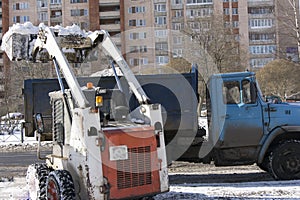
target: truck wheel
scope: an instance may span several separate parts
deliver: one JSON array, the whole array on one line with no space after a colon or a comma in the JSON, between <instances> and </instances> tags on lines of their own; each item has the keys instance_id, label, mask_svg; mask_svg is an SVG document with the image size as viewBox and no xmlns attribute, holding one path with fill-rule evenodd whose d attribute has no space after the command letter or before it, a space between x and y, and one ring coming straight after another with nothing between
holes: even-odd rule
<instances>
[{"instance_id":1,"label":"truck wheel","mask_svg":"<svg viewBox=\"0 0 300 200\"><path fill-rule=\"evenodd\" d=\"M271 172L274 178L276 179L283 180L287 180L300 179L300 156L299 151L300 153L300 141L298 140L289 140L282 143L276 148L271 152L270 159L270 166Z\"/></svg>"},{"instance_id":2,"label":"truck wheel","mask_svg":"<svg viewBox=\"0 0 300 200\"><path fill-rule=\"evenodd\" d=\"M46 199L46 183L47 177L51 170L52 169L48 168L46 164L42 163L35 163L37 164L33 164L28 167L26 178L27 185L30 197L30 199L34 200L41 199Z\"/></svg>"},{"instance_id":3,"label":"truck wheel","mask_svg":"<svg viewBox=\"0 0 300 200\"><path fill-rule=\"evenodd\" d=\"M48 200L71 200L75 199L75 192L73 180L70 173L68 171L64 170L56 170L51 172L48 176L46 186L47 186L46 195Z\"/></svg>"}]
</instances>

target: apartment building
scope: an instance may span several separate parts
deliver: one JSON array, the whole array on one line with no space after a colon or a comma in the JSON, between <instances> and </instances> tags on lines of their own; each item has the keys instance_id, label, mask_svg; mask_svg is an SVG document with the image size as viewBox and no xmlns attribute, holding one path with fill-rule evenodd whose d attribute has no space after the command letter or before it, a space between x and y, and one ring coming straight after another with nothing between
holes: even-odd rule
<instances>
[{"instance_id":1,"label":"apartment building","mask_svg":"<svg viewBox=\"0 0 300 200\"><path fill-rule=\"evenodd\" d=\"M276 54L278 48L277 43L278 39L277 28L276 23L277 25L277 20L275 16L275 9L276 5L274 0L266 0L262 1L254 0L248 0L248 11L249 25L248 29L249 37L249 60L250 68L261 68L269 62L275 59L277 55Z\"/></svg>"},{"instance_id":2,"label":"apartment building","mask_svg":"<svg viewBox=\"0 0 300 200\"><path fill-rule=\"evenodd\" d=\"M209 18L215 13L222 13L226 22L233 27L233 33L237 35L236 39L240 43L240 48L239 52L244 54L241 65L249 69L258 69L279 56L291 56L297 49L290 40L281 43L279 39L285 40L284 34L280 34L284 29L280 28L281 24L277 20L280 13L277 8L278 0L160 0L152 0L150 1L138 0L70 0L66 1L58 0L9 0L10 18L10 25L14 23L22 23L29 21L35 24L42 22L48 25L53 26L58 24L65 26L73 24L77 24L82 28L87 30L106 29L114 38L130 65L139 71L143 68L158 68L167 63L173 58L184 56L185 45L184 47L181 36L174 33L188 27L195 30L209 27Z\"/></svg>"},{"instance_id":3,"label":"apartment building","mask_svg":"<svg viewBox=\"0 0 300 200\"><path fill-rule=\"evenodd\" d=\"M5 90L4 87L4 70L3 57L3 53L1 49L0 52L0 103L4 97ZM0 0L0 39L2 40L3 25L2 22L2 0Z\"/></svg>"}]
</instances>

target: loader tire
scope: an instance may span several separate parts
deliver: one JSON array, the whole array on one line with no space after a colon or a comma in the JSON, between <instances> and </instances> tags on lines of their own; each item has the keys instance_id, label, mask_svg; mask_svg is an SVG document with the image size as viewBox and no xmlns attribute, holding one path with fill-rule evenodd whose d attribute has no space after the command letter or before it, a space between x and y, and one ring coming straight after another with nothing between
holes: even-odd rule
<instances>
[{"instance_id":1,"label":"loader tire","mask_svg":"<svg viewBox=\"0 0 300 200\"><path fill-rule=\"evenodd\" d=\"M48 200L75 200L75 192L73 180L70 173L68 171L64 170L56 170L51 172L48 176L46 185L47 185L46 195Z\"/></svg>"},{"instance_id":2,"label":"loader tire","mask_svg":"<svg viewBox=\"0 0 300 200\"><path fill-rule=\"evenodd\" d=\"M47 177L51 170L51 169L47 167L47 165L43 163L35 163L37 164L33 164L28 167L26 178L27 185L30 197L30 199L35 200L42 200L46 199L46 183Z\"/></svg>"},{"instance_id":3,"label":"loader tire","mask_svg":"<svg viewBox=\"0 0 300 200\"><path fill-rule=\"evenodd\" d=\"M278 147L274 148L270 155L270 166L271 172L274 178L278 180L291 180L300 179L300 153L299 155L300 149L300 141L298 140L287 140L278 145Z\"/></svg>"}]
</instances>

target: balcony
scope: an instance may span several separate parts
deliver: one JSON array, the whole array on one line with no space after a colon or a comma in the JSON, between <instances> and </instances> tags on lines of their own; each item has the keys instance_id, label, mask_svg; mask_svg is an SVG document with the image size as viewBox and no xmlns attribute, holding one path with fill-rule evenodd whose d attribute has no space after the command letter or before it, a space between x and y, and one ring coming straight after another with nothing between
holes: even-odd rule
<instances>
[{"instance_id":1,"label":"balcony","mask_svg":"<svg viewBox=\"0 0 300 200\"><path fill-rule=\"evenodd\" d=\"M54 9L61 9L62 8L62 4L50 4L50 8L51 10Z\"/></svg>"},{"instance_id":2,"label":"balcony","mask_svg":"<svg viewBox=\"0 0 300 200\"><path fill-rule=\"evenodd\" d=\"M99 3L100 6L107 6L116 5L120 5L120 0L101 0Z\"/></svg>"},{"instance_id":3,"label":"balcony","mask_svg":"<svg viewBox=\"0 0 300 200\"><path fill-rule=\"evenodd\" d=\"M62 22L62 16L51 16L50 19L51 22Z\"/></svg>"},{"instance_id":4,"label":"balcony","mask_svg":"<svg viewBox=\"0 0 300 200\"><path fill-rule=\"evenodd\" d=\"M248 0L248 7L252 7L263 6L274 6L274 1L272 0L263 0L265 1L259 0Z\"/></svg>"},{"instance_id":5,"label":"balcony","mask_svg":"<svg viewBox=\"0 0 300 200\"><path fill-rule=\"evenodd\" d=\"M166 0L154 0L154 3L166 3Z\"/></svg>"},{"instance_id":6,"label":"balcony","mask_svg":"<svg viewBox=\"0 0 300 200\"><path fill-rule=\"evenodd\" d=\"M100 12L100 18L103 19L111 19L120 18L120 11L107 11L105 12Z\"/></svg>"},{"instance_id":7,"label":"balcony","mask_svg":"<svg viewBox=\"0 0 300 200\"><path fill-rule=\"evenodd\" d=\"M213 6L213 2L207 2L205 3L188 3L186 4L188 8L192 8L201 7L205 6L205 7L209 6Z\"/></svg>"},{"instance_id":8,"label":"balcony","mask_svg":"<svg viewBox=\"0 0 300 200\"><path fill-rule=\"evenodd\" d=\"M100 28L109 31L107 32L114 31L120 31L121 29L120 28L120 24L100 24Z\"/></svg>"},{"instance_id":9,"label":"balcony","mask_svg":"<svg viewBox=\"0 0 300 200\"><path fill-rule=\"evenodd\" d=\"M171 7L171 9L183 9L184 5L183 7L183 4L172 4Z\"/></svg>"},{"instance_id":10,"label":"balcony","mask_svg":"<svg viewBox=\"0 0 300 200\"><path fill-rule=\"evenodd\" d=\"M255 18L259 19L263 19L266 18L271 19L269 18L275 19L275 18L274 14L270 13L266 14L253 14L249 13L248 15L251 20L253 18L257 19Z\"/></svg>"}]
</instances>

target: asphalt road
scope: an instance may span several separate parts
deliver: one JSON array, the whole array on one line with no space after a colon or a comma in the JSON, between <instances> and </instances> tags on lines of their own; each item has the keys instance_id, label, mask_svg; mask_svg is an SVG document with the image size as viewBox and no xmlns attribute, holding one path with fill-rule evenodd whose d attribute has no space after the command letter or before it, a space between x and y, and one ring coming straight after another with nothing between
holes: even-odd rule
<instances>
[{"instance_id":1,"label":"asphalt road","mask_svg":"<svg viewBox=\"0 0 300 200\"><path fill-rule=\"evenodd\" d=\"M37 153L35 152L1 152L0 155L0 166L27 166L35 162L38 162L37 155Z\"/></svg>"},{"instance_id":2,"label":"asphalt road","mask_svg":"<svg viewBox=\"0 0 300 200\"><path fill-rule=\"evenodd\" d=\"M4 177L25 176L28 166L31 164L39 162L44 162L43 160L39 160L37 157L37 153L34 151L27 151L25 152L0 152L0 180L3 176ZM51 153L49 152L43 152L42 155L45 155Z\"/></svg>"}]
</instances>

